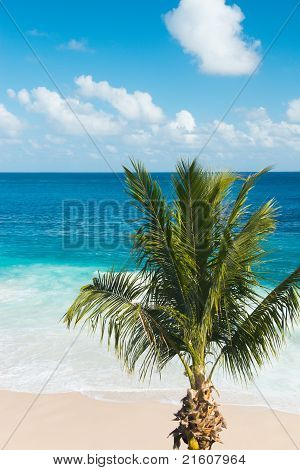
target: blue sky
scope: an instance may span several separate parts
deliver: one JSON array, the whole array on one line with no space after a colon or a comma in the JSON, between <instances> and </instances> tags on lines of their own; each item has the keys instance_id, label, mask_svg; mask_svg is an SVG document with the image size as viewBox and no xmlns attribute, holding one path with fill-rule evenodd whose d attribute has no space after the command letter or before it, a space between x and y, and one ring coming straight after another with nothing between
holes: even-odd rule
<instances>
[{"instance_id":1,"label":"blue sky","mask_svg":"<svg viewBox=\"0 0 300 470\"><path fill-rule=\"evenodd\" d=\"M59 91L55 87L4 10L0 10L0 171L119 171L130 156L143 160L152 171L172 170L178 156L198 156L206 166L239 170L256 170L267 164L275 164L275 170L300 170L300 53L299 8L261 64L265 52L297 1L239 0L235 2L220 0L158 0L146 2L138 0L123 0L72 2L50 2L3 0L5 6L51 75ZM257 70L224 121L220 121L233 99L257 66ZM109 164L105 162L84 130L89 133ZM209 144L201 151L209 138Z\"/></svg>"}]
</instances>

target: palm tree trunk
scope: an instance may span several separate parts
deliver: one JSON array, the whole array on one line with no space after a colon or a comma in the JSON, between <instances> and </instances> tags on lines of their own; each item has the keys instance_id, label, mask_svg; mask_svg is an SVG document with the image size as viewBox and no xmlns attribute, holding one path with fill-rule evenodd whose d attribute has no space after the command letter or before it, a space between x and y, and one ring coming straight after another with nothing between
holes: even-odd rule
<instances>
[{"instance_id":1,"label":"palm tree trunk","mask_svg":"<svg viewBox=\"0 0 300 470\"><path fill-rule=\"evenodd\" d=\"M179 421L178 427L170 433L174 440L173 449L179 449L182 440L190 450L210 450L215 442L221 442L219 435L223 428L227 427L224 419L218 408L218 404L215 401L212 395L213 384L209 381L202 381L201 386L197 389L188 389L187 394L182 400L182 407L175 415L175 421Z\"/></svg>"}]
</instances>

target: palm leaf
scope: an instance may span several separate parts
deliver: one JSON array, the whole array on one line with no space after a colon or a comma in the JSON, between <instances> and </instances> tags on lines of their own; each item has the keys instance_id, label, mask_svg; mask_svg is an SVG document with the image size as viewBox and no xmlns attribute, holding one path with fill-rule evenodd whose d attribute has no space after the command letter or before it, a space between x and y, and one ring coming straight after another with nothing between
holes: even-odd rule
<instances>
[{"instance_id":1,"label":"palm leaf","mask_svg":"<svg viewBox=\"0 0 300 470\"><path fill-rule=\"evenodd\" d=\"M265 359L269 361L272 355L276 355L290 330L293 325L300 320L299 299L300 266L292 274L285 279L266 296L259 304L236 328L235 332L222 349L221 354L224 366L228 372L235 376L239 376L245 379L251 378L257 367L261 367Z\"/></svg>"},{"instance_id":2,"label":"palm leaf","mask_svg":"<svg viewBox=\"0 0 300 470\"><path fill-rule=\"evenodd\" d=\"M132 198L135 205L140 215L139 220L141 225L134 235L134 241L133 252L135 253L138 264L145 272L150 271L156 273L157 277L160 276L160 281L163 285L166 295L174 297L177 301L177 305L181 306L185 304L183 270L180 269L181 261L177 253L174 249L173 240L173 226L172 215L170 210L159 186L141 164L133 163L134 173L125 167L127 191Z\"/></svg>"},{"instance_id":3,"label":"palm leaf","mask_svg":"<svg viewBox=\"0 0 300 470\"><path fill-rule=\"evenodd\" d=\"M185 346L182 340L181 324L184 319L180 319L181 315L173 309L169 309L165 306L152 306L145 303L147 286L143 275L134 273L118 273L112 272L104 273L93 279L93 283L82 288L77 298L63 317L69 328L73 323L75 327L81 320L94 332L99 331L101 341L106 331L109 346L113 339L116 354L123 362L129 372L133 371L138 361L141 361L140 371L141 377L145 378L147 372L155 366L160 370L166 365L169 360L181 351L185 351Z\"/></svg>"}]
</instances>

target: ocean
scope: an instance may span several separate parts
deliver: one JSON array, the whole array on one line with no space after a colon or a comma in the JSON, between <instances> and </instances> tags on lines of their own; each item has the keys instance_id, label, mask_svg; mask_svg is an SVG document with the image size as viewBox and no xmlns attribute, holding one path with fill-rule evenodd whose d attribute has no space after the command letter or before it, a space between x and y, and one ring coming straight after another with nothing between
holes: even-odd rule
<instances>
[{"instance_id":1,"label":"ocean","mask_svg":"<svg viewBox=\"0 0 300 470\"><path fill-rule=\"evenodd\" d=\"M100 345L98 336L90 336L84 331L77 337L78 331L67 331L60 320L81 286L89 281L97 270L106 271L112 266L116 269L135 270L135 265L130 253L130 233L135 224L135 214L124 191L122 174L100 173L39 173L1 173L0 181L0 389L33 392L38 392L45 383L44 393L77 391L99 399L128 401L149 398L162 401L177 401L183 394L187 384L179 365L174 361L160 377L155 375L150 383L139 383L136 376L127 376L111 350L107 351L106 345ZM262 177L250 195L250 202L255 207L273 196L280 207L277 232L268 243L270 253L267 264L266 287L272 287L299 265L300 241L300 173L282 173L272 172ZM300 330L296 329L278 358L262 369L254 383L247 386L233 382L219 371L214 381L221 394L221 402L265 406L268 401L275 409L300 412L300 376L299 372L300 354ZM153 174L163 187L168 199L173 199L169 173ZM66 356L55 372L56 366L66 352Z\"/></svg>"}]
</instances>

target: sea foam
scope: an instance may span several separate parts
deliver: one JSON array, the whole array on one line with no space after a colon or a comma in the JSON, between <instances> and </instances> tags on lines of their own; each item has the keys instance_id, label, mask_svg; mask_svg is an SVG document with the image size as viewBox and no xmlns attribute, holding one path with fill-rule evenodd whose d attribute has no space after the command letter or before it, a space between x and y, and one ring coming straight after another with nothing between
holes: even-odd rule
<instances>
[{"instance_id":1,"label":"sea foam","mask_svg":"<svg viewBox=\"0 0 300 470\"><path fill-rule=\"evenodd\" d=\"M77 391L97 399L119 401L127 401L148 399L171 403L178 402L187 387L187 383L179 363L175 361L164 370L161 379L158 374L154 374L150 386L147 380L143 383L138 382L137 375L128 376L114 355L113 350L107 351L106 344L100 345L98 334L91 336L84 330L78 335L79 330L67 330L60 320L62 316L74 298L82 284L89 282L96 270L90 267L38 265L24 266L20 265L6 268L0 279L0 333L1 337L0 350L0 388L3 389L38 393L43 387L43 393L53 393ZM235 383L218 371L214 381L221 394L220 401L228 403L250 405L269 406L284 411L300 413L300 377L297 365L300 361L300 331L296 330L281 353L279 359L264 367L253 384L247 386ZM57 368L64 354L65 357Z\"/></svg>"}]
</instances>

